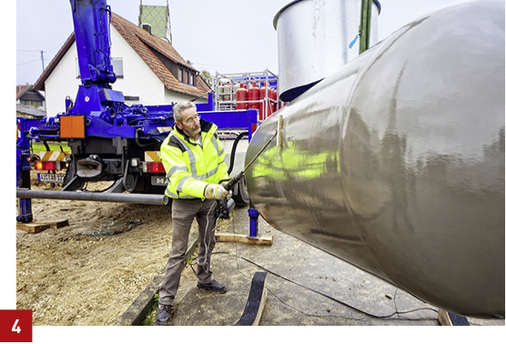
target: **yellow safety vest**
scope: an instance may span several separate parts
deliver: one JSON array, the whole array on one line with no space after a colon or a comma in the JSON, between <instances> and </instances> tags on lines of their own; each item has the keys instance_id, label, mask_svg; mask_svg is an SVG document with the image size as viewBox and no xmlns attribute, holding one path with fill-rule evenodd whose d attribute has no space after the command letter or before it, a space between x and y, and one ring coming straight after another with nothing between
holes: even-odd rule
<instances>
[{"instance_id":1,"label":"yellow safety vest","mask_svg":"<svg viewBox=\"0 0 506 344\"><path fill-rule=\"evenodd\" d=\"M227 167L224 162L225 152L221 143L216 134L217 126L213 123L201 120L201 146L194 140L186 135L176 127L163 142L160 149L162 162L167 174L168 184L164 195L172 198L189 199L200 198L204 200L204 190L208 183L218 183L229 178L227 171Z\"/></svg>"}]
</instances>

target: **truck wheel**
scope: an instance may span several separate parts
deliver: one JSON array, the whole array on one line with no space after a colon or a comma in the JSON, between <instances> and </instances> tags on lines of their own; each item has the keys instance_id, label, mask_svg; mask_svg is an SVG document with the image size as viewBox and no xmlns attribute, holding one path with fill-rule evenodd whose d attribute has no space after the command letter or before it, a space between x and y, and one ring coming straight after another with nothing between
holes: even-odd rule
<instances>
[{"instance_id":1,"label":"truck wheel","mask_svg":"<svg viewBox=\"0 0 506 344\"><path fill-rule=\"evenodd\" d=\"M233 190L233 198L237 206L238 205L245 205L249 204L250 200L249 194L246 185L245 186L244 175L234 187Z\"/></svg>"}]
</instances>

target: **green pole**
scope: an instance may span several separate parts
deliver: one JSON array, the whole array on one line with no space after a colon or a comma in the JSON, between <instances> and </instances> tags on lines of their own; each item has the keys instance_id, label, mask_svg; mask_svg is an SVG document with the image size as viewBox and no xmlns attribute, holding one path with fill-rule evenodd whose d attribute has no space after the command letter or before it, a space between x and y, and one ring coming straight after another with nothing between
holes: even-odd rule
<instances>
[{"instance_id":1,"label":"green pole","mask_svg":"<svg viewBox=\"0 0 506 344\"><path fill-rule=\"evenodd\" d=\"M359 52L360 54L369 48L370 36L371 13L372 7L372 0L362 0L361 8L361 12L360 31L359 29L360 37L360 41Z\"/></svg>"}]
</instances>

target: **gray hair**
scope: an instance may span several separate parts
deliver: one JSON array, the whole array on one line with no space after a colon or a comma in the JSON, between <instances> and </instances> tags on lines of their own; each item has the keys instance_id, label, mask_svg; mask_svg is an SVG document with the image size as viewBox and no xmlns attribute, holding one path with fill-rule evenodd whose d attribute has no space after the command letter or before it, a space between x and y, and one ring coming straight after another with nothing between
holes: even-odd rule
<instances>
[{"instance_id":1,"label":"gray hair","mask_svg":"<svg viewBox=\"0 0 506 344\"><path fill-rule=\"evenodd\" d=\"M182 101L173 106L173 116L175 121L180 122L182 121L182 115L181 113L188 109L192 108L196 109L196 105L193 103L189 101Z\"/></svg>"}]
</instances>

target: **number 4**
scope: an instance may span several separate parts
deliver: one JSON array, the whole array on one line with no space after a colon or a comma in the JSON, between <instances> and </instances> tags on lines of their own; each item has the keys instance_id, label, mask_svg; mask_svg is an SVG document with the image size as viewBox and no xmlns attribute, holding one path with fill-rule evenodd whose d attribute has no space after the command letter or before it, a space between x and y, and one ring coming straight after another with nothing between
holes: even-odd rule
<instances>
[{"instance_id":1,"label":"number 4","mask_svg":"<svg viewBox=\"0 0 506 344\"><path fill-rule=\"evenodd\" d=\"M17 332L19 334L21 332L21 328L18 325L19 319L16 319L14 323L12 328L12 332Z\"/></svg>"}]
</instances>

